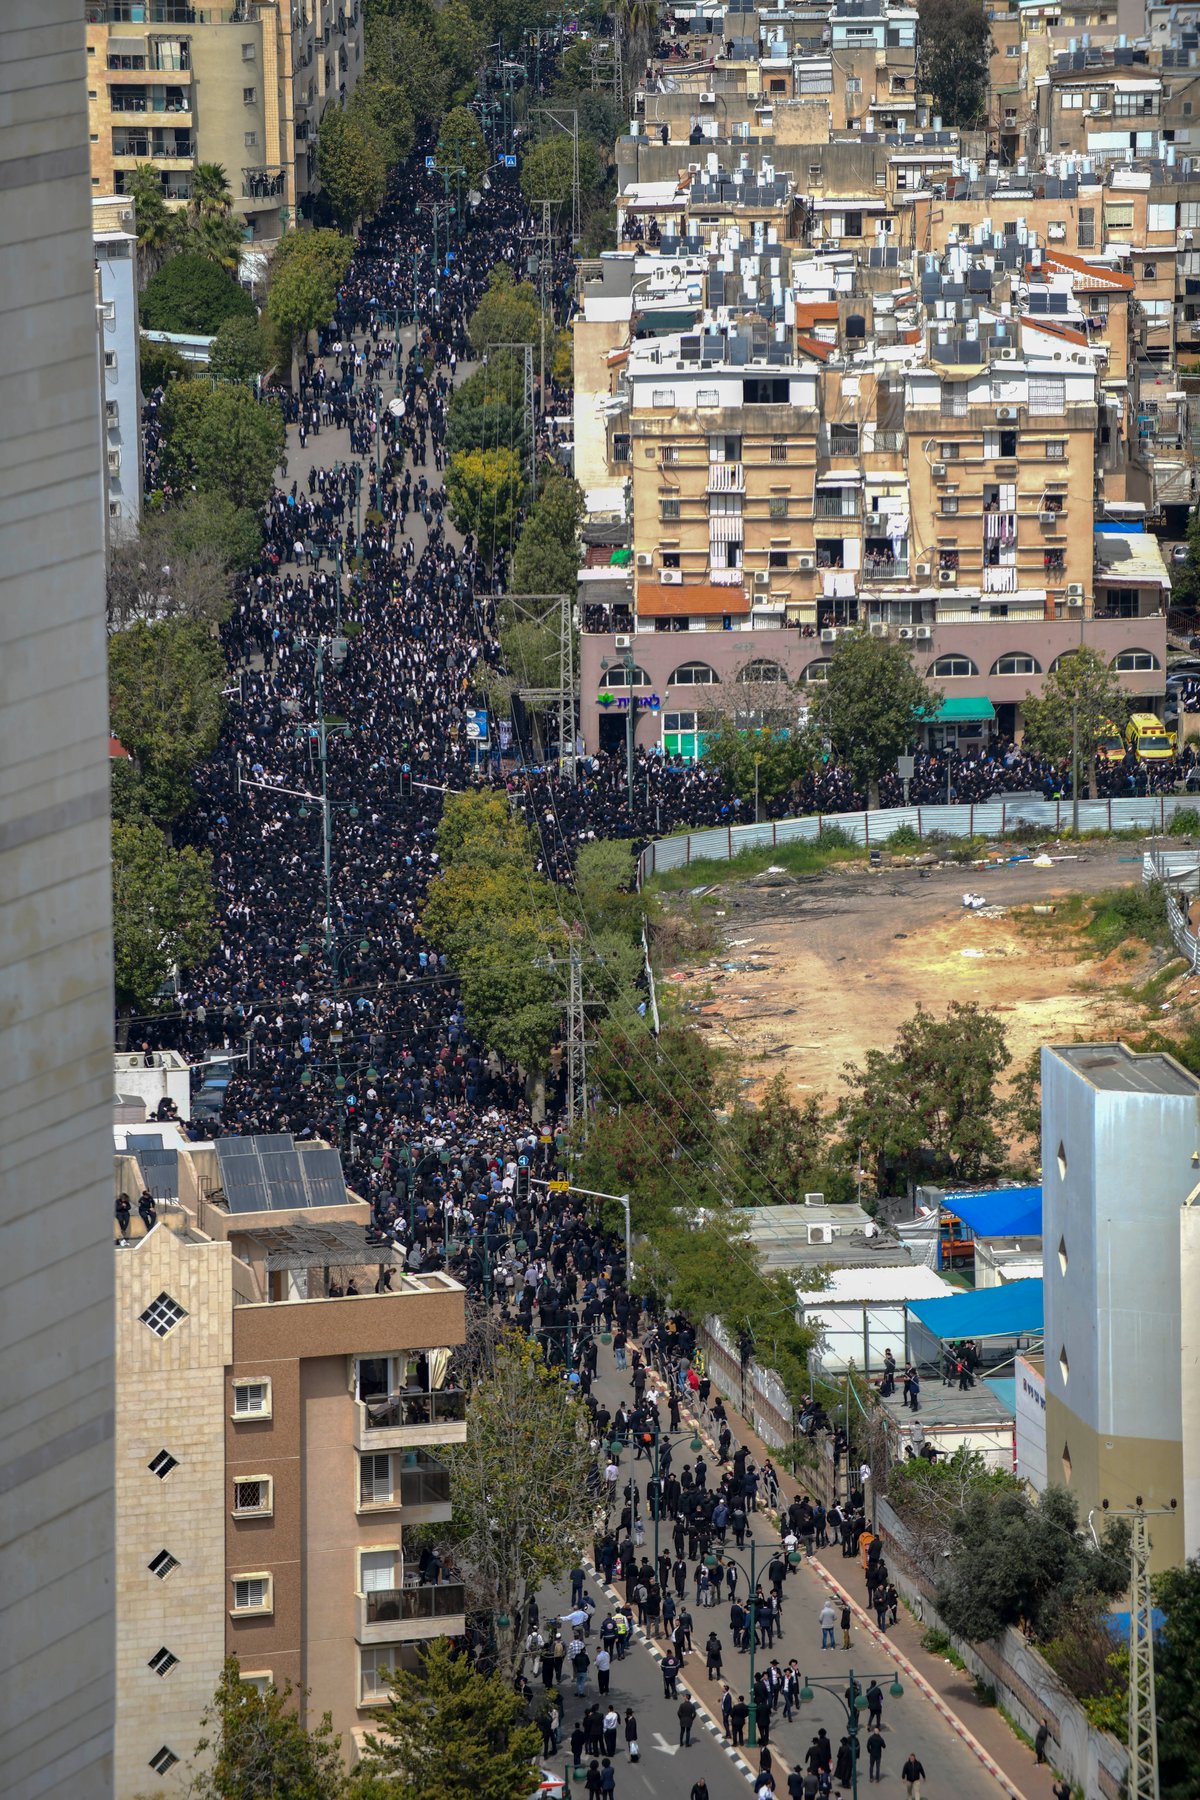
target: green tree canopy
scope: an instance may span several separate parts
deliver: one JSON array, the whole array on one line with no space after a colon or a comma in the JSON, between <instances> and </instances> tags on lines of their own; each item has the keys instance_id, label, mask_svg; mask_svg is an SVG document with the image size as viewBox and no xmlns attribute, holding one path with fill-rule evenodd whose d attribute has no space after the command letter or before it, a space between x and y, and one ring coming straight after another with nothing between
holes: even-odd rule
<instances>
[{"instance_id":1,"label":"green tree canopy","mask_svg":"<svg viewBox=\"0 0 1200 1800\"><path fill-rule=\"evenodd\" d=\"M516 593L531 594L573 593L577 585L580 560L579 532L584 512L583 492L572 478L557 472L549 472L523 525L514 555L509 589Z\"/></svg>"},{"instance_id":2,"label":"green tree canopy","mask_svg":"<svg viewBox=\"0 0 1200 1800\"><path fill-rule=\"evenodd\" d=\"M204 1734L197 1746L198 1766L193 1770L189 1791L194 1800L298 1800L340 1800L345 1784L339 1737L333 1733L329 1713L311 1730L302 1724L291 1684L268 1686L263 1693L241 1679L237 1658L227 1658L218 1687L202 1721Z\"/></svg>"},{"instance_id":3,"label":"green tree canopy","mask_svg":"<svg viewBox=\"0 0 1200 1800\"><path fill-rule=\"evenodd\" d=\"M110 630L121 629L139 618L149 620L178 617L217 625L230 615L233 573L254 561L261 549L261 526L257 515L247 508L237 508L223 495L205 492L191 495L181 504L164 510L145 509L138 535L121 537L111 545L106 582L107 611Z\"/></svg>"},{"instance_id":4,"label":"green tree canopy","mask_svg":"<svg viewBox=\"0 0 1200 1800\"><path fill-rule=\"evenodd\" d=\"M333 104L325 109L319 129L317 151L317 171L335 218L344 226L376 213L386 194L388 170L388 141L372 119L361 109L357 112Z\"/></svg>"},{"instance_id":5,"label":"green tree canopy","mask_svg":"<svg viewBox=\"0 0 1200 1800\"><path fill-rule=\"evenodd\" d=\"M188 970L203 961L219 942L215 926L210 853L191 848L172 849L157 826L143 822L114 822L112 832L114 971L117 1006L123 1012L146 1013L173 969Z\"/></svg>"},{"instance_id":6,"label":"green tree canopy","mask_svg":"<svg viewBox=\"0 0 1200 1800\"><path fill-rule=\"evenodd\" d=\"M376 8L368 14L366 31L367 67L375 74L401 88L418 129L433 126L445 111L454 75L444 55L437 20L442 9L429 7L422 19L414 9L406 9L391 16Z\"/></svg>"},{"instance_id":7,"label":"green tree canopy","mask_svg":"<svg viewBox=\"0 0 1200 1800\"><path fill-rule=\"evenodd\" d=\"M332 317L336 301L336 285L328 268L316 259L293 257L277 267L273 265L267 292L267 317L292 357L311 331L327 323Z\"/></svg>"},{"instance_id":8,"label":"green tree canopy","mask_svg":"<svg viewBox=\"0 0 1200 1800\"><path fill-rule=\"evenodd\" d=\"M395 165L406 160L412 149L415 136L415 121L409 97L401 85L384 74L374 72L368 67L357 83L349 105L352 116L365 118L385 142L389 164Z\"/></svg>"},{"instance_id":9,"label":"green tree canopy","mask_svg":"<svg viewBox=\"0 0 1200 1800\"><path fill-rule=\"evenodd\" d=\"M1086 759L1090 796L1096 796L1096 747L1105 725L1122 731L1129 714L1130 700L1102 654L1085 645L1060 657L1054 670L1045 679L1040 699L1028 693L1022 704L1025 745L1032 751L1061 762L1071 757L1074 733L1077 728L1080 759Z\"/></svg>"},{"instance_id":10,"label":"green tree canopy","mask_svg":"<svg viewBox=\"0 0 1200 1800\"><path fill-rule=\"evenodd\" d=\"M252 298L228 273L203 254L188 250L171 258L147 283L139 302L142 329L187 334L214 335L225 320L236 316L253 318L256 312Z\"/></svg>"},{"instance_id":11,"label":"green tree canopy","mask_svg":"<svg viewBox=\"0 0 1200 1800\"><path fill-rule=\"evenodd\" d=\"M878 805L879 778L894 767L898 756L912 749L918 731L918 715L932 717L941 705L942 695L915 671L907 645L871 637L864 629L840 635L831 655L828 675L811 711L815 725L826 734L838 759L849 766L858 785L868 790L871 805Z\"/></svg>"},{"instance_id":12,"label":"green tree canopy","mask_svg":"<svg viewBox=\"0 0 1200 1800\"><path fill-rule=\"evenodd\" d=\"M110 727L133 759L144 813L158 823L169 823L188 807L192 801L191 772L215 747L224 710L222 694L224 663L220 648L205 625L186 620L165 620L150 624L139 621L109 638Z\"/></svg>"},{"instance_id":13,"label":"green tree canopy","mask_svg":"<svg viewBox=\"0 0 1200 1800\"><path fill-rule=\"evenodd\" d=\"M379 1712L377 1730L367 1736L367 1753L349 1783L348 1800L425 1800L436 1793L443 1800L523 1800L540 1779L535 1762L543 1738L539 1727L527 1722L524 1699L501 1673L486 1674L442 1638L424 1646L419 1668L393 1671L389 1677L390 1699Z\"/></svg>"},{"instance_id":14,"label":"green tree canopy","mask_svg":"<svg viewBox=\"0 0 1200 1800\"><path fill-rule=\"evenodd\" d=\"M988 64L991 42L987 11L977 0L920 0L919 19L918 86L933 95L933 109L948 127L972 127L982 120L987 87Z\"/></svg>"},{"instance_id":15,"label":"green tree canopy","mask_svg":"<svg viewBox=\"0 0 1200 1800\"><path fill-rule=\"evenodd\" d=\"M877 1192L888 1193L894 1180L941 1179L954 1186L980 1177L1003 1164L1004 1148L997 1126L1001 1113L995 1085L1011 1060L1000 1016L975 1005L951 1002L943 1020L920 1008L902 1027L892 1051L868 1050L862 1065L845 1064L846 1091L838 1108L848 1155L862 1153L875 1164Z\"/></svg>"},{"instance_id":16,"label":"green tree canopy","mask_svg":"<svg viewBox=\"0 0 1200 1800\"><path fill-rule=\"evenodd\" d=\"M140 362L140 384L143 395L148 397L157 387L165 387L168 381L192 374L192 367L173 344L156 342L142 335L139 346Z\"/></svg>"},{"instance_id":17,"label":"green tree canopy","mask_svg":"<svg viewBox=\"0 0 1200 1800\"><path fill-rule=\"evenodd\" d=\"M475 112L465 106L456 106L446 113L442 121L437 140L436 155L438 166L447 170L459 165L464 170L468 184L476 188L488 166L489 156L481 125Z\"/></svg>"},{"instance_id":18,"label":"green tree canopy","mask_svg":"<svg viewBox=\"0 0 1200 1800\"><path fill-rule=\"evenodd\" d=\"M533 343L540 341L541 316L536 293L529 282L517 283L508 264L498 264L490 271L487 287L468 323L468 335L477 356L487 355L491 345Z\"/></svg>"},{"instance_id":19,"label":"green tree canopy","mask_svg":"<svg viewBox=\"0 0 1200 1800\"><path fill-rule=\"evenodd\" d=\"M733 712L721 716L716 729L706 732L703 760L721 772L723 783L745 801L752 801L756 791L762 804L783 795L812 768L819 755L819 740L813 731L793 723L790 727L742 726Z\"/></svg>"},{"instance_id":20,"label":"green tree canopy","mask_svg":"<svg viewBox=\"0 0 1200 1800\"><path fill-rule=\"evenodd\" d=\"M160 414L166 434L166 463L180 483L194 482L200 489L224 494L235 505L259 506L265 501L284 450L285 434L281 410L276 402L261 404L247 388L231 386L213 388L204 381L177 381L166 392Z\"/></svg>"},{"instance_id":21,"label":"green tree canopy","mask_svg":"<svg viewBox=\"0 0 1200 1800\"><path fill-rule=\"evenodd\" d=\"M138 270L140 283L144 286L158 268L179 249L183 236L183 216L167 208L159 172L152 163L143 163L136 166L126 182L126 194L135 202L138 249Z\"/></svg>"},{"instance_id":22,"label":"green tree canopy","mask_svg":"<svg viewBox=\"0 0 1200 1800\"><path fill-rule=\"evenodd\" d=\"M572 201L574 158L572 139L561 131L528 145L523 156L519 178L522 195L531 207L539 208L547 201L558 207L569 208ZM579 138L579 180L581 197L592 193L601 185L604 172L597 146L581 132Z\"/></svg>"},{"instance_id":23,"label":"green tree canopy","mask_svg":"<svg viewBox=\"0 0 1200 1800\"><path fill-rule=\"evenodd\" d=\"M263 327L258 318L242 314L229 317L219 327L210 350L209 370L212 375L226 380L252 384L256 377L265 373L269 366L269 356Z\"/></svg>"},{"instance_id":24,"label":"green tree canopy","mask_svg":"<svg viewBox=\"0 0 1200 1800\"><path fill-rule=\"evenodd\" d=\"M519 459L511 450L464 451L452 456L446 470L446 488L452 521L460 532L473 534L482 553L490 563L501 547L510 541L515 527L524 487Z\"/></svg>"},{"instance_id":25,"label":"green tree canopy","mask_svg":"<svg viewBox=\"0 0 1200 1800\"><path fill-rule=\"evenodd\" d=\"M780 1071L766 1084L756 1104L739 1101L730 1112L727 1129L731 1153L745 1182L738 1203L750 1205L795 1204L808 1192L821 1192L832 1202L854 1198L854 1171L834 1145L833 1121L815 1095L798 1104L791 1096L786 1076Z\"/></svg>"},{"instance_id":26,"label":"green tree canopy","mask_svg":"<svg viewBox=\"0 0 1200 1800\"><path fill-rule=\"evenodd\" d=\"M270 272L272 276L287 266L300 262L323 269L334 289L344 281L349 270L354 252L354 239L327 226L311 230L295 230L287 232L276 245L271 257Z\"/></svg>"},{"instance_id":27,"label":"green tree canopy","mask_svg":"<svg viewBox=\"0 0 1200 1800\"><path fill-rule=\"evenodd\" d=\"M1166 1571L1155 1579L1155 1602L1166 1613L1165 1628L1156 1646L1156 1676L1161 1792L1164 1800L1192 1800L1196 1787L1196 1770L1200 1760L1200 1689L1195 1676L1200 1664L1200 1558L1192 1557L1181 1567Z\"/></svg>"},{"instance_id":28,"label":"green tree canopy","mask_svg":"<svg viewBox=\"0 0 1200 1800\"><path fill-rule=\"evenodd\" d=\"M522 362L510 352L498 350L453 390L449 405L447 424L447 447L451 456L461 451L509 448L523 458L528 450L524 397L524 372Z\"/></svg>"}]
</instances>

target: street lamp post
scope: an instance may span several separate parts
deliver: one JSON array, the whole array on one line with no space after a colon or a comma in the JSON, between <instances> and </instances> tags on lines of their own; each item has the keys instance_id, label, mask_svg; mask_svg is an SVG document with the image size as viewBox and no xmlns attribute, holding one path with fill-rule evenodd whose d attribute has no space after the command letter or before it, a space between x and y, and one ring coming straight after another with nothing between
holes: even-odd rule
<instances>
[{"instance_id":1,"label":"street lamp post","mask_svg":"<svg viewBox=\"0 0 1200 1800\"><path fill-rule=\"evenodd\" d=\"M748 1616L749 1642L749 1689L751 1698L749 1717L749 1748L757 1745L757 1727L754 1698L757 1639L757 1542L751 1534L750 1541L749 1599ZM785 1543L781 1540L763 1548L783 1550L791 1567L798 1567L802 1559L798 1551L789 1551ZM745 1578L747 1572L736 1557L726 1556L724 1561L738 1568ZM714 1555L705 1558L706 1565L711 1569L717 1560Z\"/></svg>"},{"instance_id":2,"label":"street lamp post","mask_svg":"<svg viewBox=\"0 0 1200 1800\"><path fill-rule=\"evenodd\" d=\"M857 1678L852 1668L848 1672L848 1686L845 1694L829 1683L810 1680L806 1675L799 1693L801 1703L812 1701L815 1689L820 1689L837 1699L845 1714L851 1754L851 1788L852 1800L858 1800L858 1715L867 1709L868 1703L864 1687ZM893 1677L888 1691L894 1698L900 1698L905 1690L897 1677ZM867 1684L882 1679L876 1675L867 1675L863 1679Z\"/></svg>"}]
</instances>

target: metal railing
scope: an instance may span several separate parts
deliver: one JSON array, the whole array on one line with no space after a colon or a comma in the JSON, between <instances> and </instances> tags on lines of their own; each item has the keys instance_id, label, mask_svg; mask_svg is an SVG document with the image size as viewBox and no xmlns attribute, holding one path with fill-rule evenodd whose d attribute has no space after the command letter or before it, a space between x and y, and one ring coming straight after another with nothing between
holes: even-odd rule
<instances>
[{"instance_id":1,"label":"metal railing","mask_svg":"<svg viewBox=\"0 0 1200 1800\"><path fill-rule=\"evenodd\" d=\"M370 1625L459 1616L465 1613L465 1586L459 1582L431 1586L407 1585L401 1588L376 1590L364 1596L366 1623Z\"/></svg>"},{"instance_id":2,"label":"metal railing","mask_svg":"<svg viewBox=\"0 0 1200 1800\"><path fill-rule=\"evenodd\" d=\"M840 496L827 495L818 491L814 494L813 513L814 518L837 519L856 519L859 515L859 501L857 495L847 499Z\"/></svg>"},{"instance_id":3,"label":"metal railing","mask_svg":"<svg viewBox=\"0 0 1200 1800\"><path fill-rule=\"evenodd\" d=\"M861 573L864 580L875 582L908 580L909 566L908 559L876 556L869 556L864 559Z\"/></svg>"},{"instance_id":4,"label":"metal railing","mask_svg":"<svg viewBox=\"0 0 1200 1800\"><path fill-rule=\"evenodd\" d=\"M243 169L242 190L243 198L260 199L272 199L283 195L285 191L285 172L281 169Z\"/></svg>"},{"instance_id":5,"label":"metal railing","mask_svg":"<svg viewBox=\"0 0 1200 1800\"><path fill-rule=\"evenodd\" d=\"M365 1432L394 1429L398 1427L460 1422L465 1419L466 1391L460 1388L444 1388L431 1392L417 1388L410 1388L391 1395L363 1398Z\"/></svg>"}]
</instances>

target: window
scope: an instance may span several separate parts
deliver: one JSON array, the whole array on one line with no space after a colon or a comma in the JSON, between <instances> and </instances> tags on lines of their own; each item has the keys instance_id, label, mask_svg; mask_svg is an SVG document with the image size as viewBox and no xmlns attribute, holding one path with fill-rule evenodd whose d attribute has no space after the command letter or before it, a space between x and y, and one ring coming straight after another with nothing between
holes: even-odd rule
<instances>
[{"instance_id":1,"label":"window","mask_svg":"<svg viewBox=\"0 0 1200 1800\"><path fill-rule=\"evenodd\" d=\"M235 1380L233 1384L233 1415L234 1419L253 1418L269 1418L271 1414L271 1383L269 1377L252 1380Z\"/></svg>"},{"instance_id":2,"label":"window","mask_svg":"<svg viewBox=\"0 0 1200 1800\"><path fill-rule=\"evenodd\" d=\"M678 520L681 515L681 502L679 496L660 497L660 518L664 520Z\"/></svg>"},{"instance_id":3,"label":"window","mask_svg":"<svg viewBox=\"0 0 1200 1800\"><path fill-rule=\"evenodd\" d=\"M978 674L977 667L970 658L961 655L947 654L937 658L929 668L928 674L931 679L955 679L971 677Z\"/></svg>"},{"instance_id":4,"label":"window","mask_svg":"<svg viewBox=\"0 0 1200 1800\"><path fill-rule=\"evenodd\" d=\"M241 57L244 62L251 62L255 60L256 54L256 45L252 42L243 42L241 46Z\"/></svg>"},{"instance_id":5,"label":"window","mask_svg":"<svg viewBox=\"0 0 1200 1800\"><path fill-rule=\"evenodd\" d=\"M1044 455L1047 460L1065 460L1066 454L1066 440L1046 440L1043 449Z\"/></svg>"},{"instance_id":6,"label":"window","mask_svg":"<svg viewBox=\"0 0 1200 1800\"><path fill-rule=\"evenodd\" d=\"M1078 89L1063 89L1059 96L1061 110L1083 110L1083 91Z\"/></svg>"},{"instance_id":7,"label":"window","mask_svg":"<svg viewBox=\"0 0 1200 1800\"><path fill-rule=\"evenodd\" d=\"M670 388L652 389L651 402L653 407L673 408L675 404L674 390Z\"/></svg>"},{"instance_id":8,"label":"window","mask_svg":"<svg viewBox=\"0 0 1200 1800\"><path fill-rule=\"evenodd\" d=\"M768 513L770 518L777 519L787 518L789 509L789 502L787 497L773 496L769 498Z\"/></svg>"},{"instance_id":9,"label":"window","mask_svg":"<svg viewBox=\"0 0 1200 1800\"><path fill-rule=\"evenodd\" d=\"M141 1322L162 1339L183 1320L187 1317L186 1311L164 1291L139 1315Z\"/></svg>"},{"instance_id":10,"label":"window","mask_svg":"<svg viewBox=\"0 0 1200 1800\"><path fill-rule=\"evenodd\" d=\"M178 1466L178 1461L163 1448L151 1461L148 1465L149 1470L161 1480L166 1478L174 1468Z\"/></svg>"},{"instance_id":11,"label":"window","mask_svg":"<svg viewBox=\"0 0 1200 1800\"><path fill-rule=\"evenodd\" d=\"M236 1613L266 1613L273 1610L272 1597L272 1576L264 1573L232 1577L233 1598L232 1611Z\"/></svg>"},{"instance_id":12,"label":"window","mask_svg":"<svg viewBox=\"0 0 1200 1800\"><path fill-rule=\"evenodd\" d=\"M257 89L254 87L247 87L243 89L243 105L254 105L257 101Z\"/></svg>"},{"instance_id":13,"label":"window","mask_svg":"<svg viewBox=\"0 0 1200 1800\"><path fill-rule=\"evenodd\" d=\"M686 685L709 685L718 683L720 678L710 666L700 662L690 662L678 666L669 677L668 685L672 687Z\"/></svg>"},{"instance_id":14,"label":"window","mask_svg":"<svg viewBox=\"0 0 1200 1800\"><path fill-rule=\"evenodd\" d=\"M785 570L789 567L789 552L784 549L770 549L768 553L768 569Z\"/></svg>"},{"instance_id":15,"label":"window","mask_svg":"<svg viewBox=\"0 0 1200 1800\"><path fill-rule=\"evenodd\" d=\"M738 672L736 679L741 682L758 682L762 681L785 682L787 678L785 671L778 663L766 658L754 658Z\"/></svg>"},{"instance_id":16,"label":"window","mask_svg":"<svg viewBox=\"0 0 1200 1800\"><path fill-rule=\"evenodd\" d=\"M1155 656L1149 651L1142 649L1131 649L1119 653L1110 665L1115 672L1146 672L1155 670L1160 666Z\"/></svg>"},{"instance_id":17,"label":"window","mask_svg":"<svg viewBox=\"0 0 1200 1800\"><path fill-rule=\"evenodd\" d=\"M859 445L859 433L857 424L833 424L830 428L830 454L835 455L851 456L857 454Z\"/></svg>"},{"instance_id":18,"label":"window","mask_svg":"<svg viewBox=\"0 0 1200 1800\"><path fill-rule=\"evenodd\" d=\"M253 1672L239 1671L239 1679L254 1690L260 1697L265 1695L273 1685L273 1675L270 1670Z\"/></svg>"},{"instance_id":19,"label":"window","mask_svg":"<svg viewBox=\"0 0 1200 1800\"><path fill-rule=\"evenodd\" d=\"M991 671L994 676L1028 675L1041 673L1040 666L1033 657L1024 653L1015 653L1009 652L997 659Z\"/></svg>"},{"instance_id":20,"label":"window","mask_svg":"<svg viewBox=\"0 0 1200 1800\"><path fill-rule=\"evenodd\" d=\"M1068 1444L1064 1442L1062 1457L1062 1465L1064 1480L1069 1484L1071 1478L1073 1466Z\"/></svg>"},{"instance_id":21,"label":"window","mask_svg":"<svg viewBox=\"0 0 1200 1800\"><path fill-rule=\"evenodd\" d=\"M107 373L116 374L118 367L117 353L114 351L106 350L104 353L104 368Z\"/></svg>"},{"instance_id":22,"label":"window","mask_svg":"<svg viewBox=\"0 0 1200 1800\"><path fill-rule=\"evenodd\" d=\"M788 445L786 441L774 441L770 447L770 462L778 464L787 463L788 451Z\"/></svg>"},{"instance_id":23,"label":"window","mask_svg":"<svg viewBox=\"0 0 1200 1800\"><path fill-rule=\"evenodd\" d=\"M709 494L708 507L710 516L727 516L740 517L742 513L742 495L738 493L718 493Z\"/></svg>"},{"instance_id":24,"label":"window","mask_svg":"<svg viewBox=\"0 0 1200 1800\"><path fill-rule=\"evenodd\" d=\"M375 1453L360 1456L360 1506L391 1504L393 1496L392 1461L389 1454Z\"/></svg>"},{"instance_id":25,"label":"window","mask_svg":"<svg viewBox=\"0 0 1200 1800\"><path fill-rule=\"evenodd\" d=\"M165 1776L181 1759L168 1747L164 1745L149 1759L149 1765L159 1776Z\"/></svg>"},{"instance_id":26,"label":"window","mask_svg":"<svg viewBox=\"0 0 1200 1800\"><path fill-rule=\"evenodd\" d=\"M367 1706L389 1698L389 1691L384 1677L388 1671L416 1666L420 1648L414 1644L394 1644L362 1647L360 1654L360 1705Z\"/></svg>"},{"instance_id":27,"label":"window","mask_svg":"<svg viewBox=\"0 0 1200 1800\"><path fill-rule=\"evenodd\" d=\"M244 147L248 149L253 149L257 147L257 135L256 131L249 131L244 134Z\"/></svg>"},{"instance_id":28,"label":"window","mask_svg":"<svg viewBox=\"0 0 1200 1800\"><path fill-rule=\"evenodd\" d=\"M809 663L802 672L799 680L810 685L827 682L830 659L822 658Z\"/></svg>"},{"instance_id":29,"label":"window","mask_svg":"<svg viewBox=\"0 0 1200 1800\"><path fill-rule=\"evenodd\" d=\"M165 1548L160 1550L147 1566L150 1571L160 1579L166 1579L172 1571L180 1566L179 1561Z\"/></svg>"},{"instance_id":30,"label":"window","mask_svg":"<svg viewBox=\"0 0 1200 1800\"><path fill-rule=\"evenodd\" d=\"M603 681L609 688L646 687L651 685L648 673L641 667L636 665L631 669L623 664L615 664L603 673Z\"/></svg>"},{"instance_id":31,"label":"window","mask_svg":"<svg viewBox=\"0 0 1200 1800\"><path fill-rule=\"evenodd\" d=\"M364 1594L391 1591L397 1587L397 1573L398 1551L394 1545L379 1549L359 1552L359 1591Z\"/></svg>"},{"instance_id":32,"label":"window","mask_svg":"<svg viewBox=\"0 0 1200 1800\"><path fill-rule=\"evenodd\" d=\"M679 462L679 451L677 445L661 445L659 455L660 465L673 465Z\"/></svg>"},{"instance_id":33,"label":"window","mask_svg":"<svg viewBox=\"0 0 1200 1800\"><path fill-rule=\"evenodd\" d=\"M1065 408L1065 380L1062 376L1031 378L1029 382L1029 416L1061 416Z\"/></svg>"},{"instance_id":34,"label":"window","mask_svg":"<svg viewBox=\"0 0 1200 1800\"><path fill-rule=\"evenodd\" d=\"M1077 214L1078 234L1078 244L1080 248L1091 248L1095 246L1095 209L1091 207L1080 207Z\"/></svg>"},{"instance_id":35,"label":"window","mask_svg":"<svg viewBox=\"0 0 1200 1800\"><path fill-rule=\"evenodd\" d=\"M1068 1266L1068 1255L1065 1243L1065 1236L1061 1236L1059 1242L1057 1254L1060 1267L1060 1272L1065 1276Z\"/></svg>"},{"instance_id":36,"label":"window","mask_svg":"<svg viewBox=\"0 0 1200 1800\"><path fill-rule=\"evenodd\" d=\"M1107 202L1104 208L1104 222L1106 231L1120 230L1127 231L1133 229L1134 217L1134 207L1132 202Z\"/></svg>"},{"instance_id":37,"label":"window","mask_svg":"<svg viewBox=\"0 0 1200 1800\"><path fill-rule=\"evenodd\" d=\"M161 1677L165 1677L177 1664L179 1660L167 1647L163 1646L148 1660L148 1666Z\"/></svg>"},{"instance_id":38,"label":"window","mask_svg":"<svg viewBox=\"0 0 1200 1800\"><path fill-rule=\"evenodd\" d=\"M723 434L711 436L708 441L710 463L735 463L742 461L742 440L740 435Z\"/></svg>"},{"instance_id":39,"label":"window","mask_svg":"<svg viewBox=\"0 0 1200 1800\"><path fill-rule=\"evenodd\" d=\"M1064 1143L1060 1140L1056 1154L1056 1164L1060 1180L1065 1180L1068 1167Z\"/></svg>"},{"instance_id":40,"label":"window","mask_svg":"<svg viewBox=\"0 0 1200 1800\"><path fill-rule=\"evenodd\" d=\"M269 1516L273 1511L272 1478L265 1476L237 1477L233 1483L233 1512L235 1516Z\"/></svg>"},{"instance_id":41,"label":"window","mask_svg":"<svg viewBox=\"0 0 1200 1800\"><path fill-rule=\"evenodd\" d=\"M1060 1347L1059 1360L1060 1371L1064 1387L1067 1384L1069 1376L1069 1361L1065 1345Z\"/></svg>"},{"instance_id":42,"label":"window","mask_svg":"<svg viewBox=\"0 0 1200 1800\"><path fill-rule=\"evenodd\" d=\"M941 392L941 411L953 417L966 417L968 409L968 384L964 381L944 381Z\"/></svg>"},{"instance_id":43,"label":"window","mask_svg":"<svg viewBox=\"0 0 1200 1800\"><path fill-rule=\"evenodd\" d=\"M940 501L940 513L944 516L958 515L960 503L958 496L943 495Z\"/></svg>"},{"instance_id":44,"label":"window","mask_svg":"<svg viewBox=\"0 0 1200 1800\"><path fill-rule=\"evenodd\" d=\"M959 458L960 446L957 441L939 443L937 459L943 461L951 461Z\"/></svg>"}]
</instances>

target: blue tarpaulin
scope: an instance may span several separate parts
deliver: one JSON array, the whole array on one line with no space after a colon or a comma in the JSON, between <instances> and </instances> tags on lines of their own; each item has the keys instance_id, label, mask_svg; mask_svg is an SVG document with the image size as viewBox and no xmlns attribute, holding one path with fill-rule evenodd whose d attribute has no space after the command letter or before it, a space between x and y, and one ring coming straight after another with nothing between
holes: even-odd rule
<instances>
[{"instance_id":1,"label":"blue tarpaulin","mask_svg":"<svg viewBox=\"0 0 1200 1800\"><path fill-rule=\"evenodd\" d=\"M980 1339L1040 1334L1043 1330L1043 1281L1039 1279L1028 1279L942 1298L909 1302L906 1311L938 1339Z\"/></svg>"},{"instance_id":2,"label":"blue tarpaulin","mask_svg":"<svg viewBox=\"0 0 1200 1800\"><path fill-rule=\"evenodd\" d=\"M942 1202L943 1210L956 1216L978 1238L1042 1236L1042 1190L1040 1186L971 1192L947 1193Z\"/></svg>"}]
</instances>

